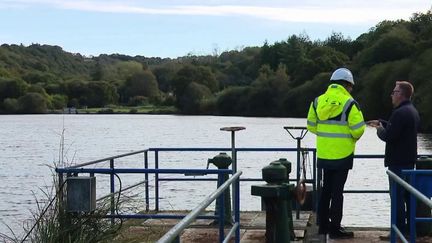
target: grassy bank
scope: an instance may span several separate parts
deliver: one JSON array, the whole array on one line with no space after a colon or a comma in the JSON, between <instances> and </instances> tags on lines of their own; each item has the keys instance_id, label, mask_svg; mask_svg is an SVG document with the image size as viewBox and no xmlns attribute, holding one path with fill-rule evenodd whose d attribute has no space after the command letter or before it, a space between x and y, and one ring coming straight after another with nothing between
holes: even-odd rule
<instances>
[{"instance_id":1,"label":"grassy bank","mask_svg":"<svg viewBox=\"0 0 432 243\"><path fill-rule=\"evenodd\" d=\"M85 108L66 110L66 109L59 113L65 113L90 114L177 114L179 110L173 106L162 106L146 105L141 106L137 106L133 107L125 106L113 106L98 108Z\"/></svg>"}]
</instances>

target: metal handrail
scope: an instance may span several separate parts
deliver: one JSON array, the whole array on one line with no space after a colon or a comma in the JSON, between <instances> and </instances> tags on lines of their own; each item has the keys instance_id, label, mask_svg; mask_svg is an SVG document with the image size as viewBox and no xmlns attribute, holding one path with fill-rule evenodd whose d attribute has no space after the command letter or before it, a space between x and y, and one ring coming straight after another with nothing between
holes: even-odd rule
<instances>
[{"instance_id":1,"label":"metal handrail","mask_svg":"<svg viewBox=\"0 0 432 243\"><path fill-rule=\"evenodd\" d=\"M176 239L181 232L193 222L200 213L201 213L231 185L235 180L239 178L243 171L240 171L235 174L219 187L219 188L209 195L200 203L185 217L177 224L172 228L161 238L156 243L169 243ZM240 227L237 221L232 228ZM231 233L227 236L230 237Z\"/></svg>"},{"instance_id":2,"label":"metal handrail","mask_svg":"<svg viewBox=\"0 0 432 243\"><path fill-rule=\"evenodd\" d=\"M388 169L386 172L393 181L392 183L396 183L403 187L404 189L417 199L423 202L424 204L432 209L432 201L422 193ZM395 204L396 202L396 198L392 196L391 201L391 233L390 242L392 243L396 242L396 238L394 232L397 234L401 241L408 242L404 235L398 228L396 224L396 208ZM415 174L427 174L432 175L432 171L418 170L420 171L410 170L404 170L401 172L409 172ZM410 231L410 240L415 243L415 232ZM410 217L411 219L410 224L415 224L416 217L412 218L413 212L410 212ZM392 193L396 191L395 187L392 188ZM410 210L414 210L412 204ZM414 223L413 220L414 219Z\"/></svg>"},{"instance_id":3,"label":"metal handrail","mask_svg":"<svg viewBox=\"0 0 432 243\"><path fill-rule=\"evenodd\" d=\"M386 173L394 180L406 190L412 194L418 199L420 200L432 209L432 200L423 195L422 193L405 181L396 175L396 174L389 170L387 170ZM432 170L431 172L430 170L428 174L432 174Z\"/></svg>"},{"instance_id":4,"label":"metal handrail","mask_svg":"<svg viewBox=\"0 0 432 243\"><path fill-rule=\"evenodd\" d=\"M141 150L128 153L118 155L105 158L91 161L80 164L75 165L71 166L66 167L68 168L76 168L90 165L95 164L102 162L105 162L119 158L137 154L142 153L148 152L150 150L146 149L145 150Z\"/></svg>"}]
</instances>

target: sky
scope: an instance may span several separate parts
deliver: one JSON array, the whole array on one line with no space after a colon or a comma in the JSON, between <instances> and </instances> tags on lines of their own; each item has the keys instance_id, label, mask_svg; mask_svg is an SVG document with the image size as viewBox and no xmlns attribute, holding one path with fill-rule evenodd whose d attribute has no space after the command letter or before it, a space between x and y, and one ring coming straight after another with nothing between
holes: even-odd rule
<instances>
[{"instance_id":1,"label":"sky","mask_svg":"<svg viewBox=\"0 0 432 243\"><path fill-rule=\"evenodd\" d=\"M134 56L173 58L189 55L216 55L229 50L240 50L245 47L254 46L262 46L266 41L270 44L283 41L292 35L307 35L312 40L324 40L334 32L355 39L383 20L409 19L413 13L420 12L424 13L431 9L432 1L427 0L264 0L95 0L0 0L0 44L22 44L26 46L35 43L39 44L58 45L68 52L91 56L116 53Z\"/></svg>"}]
</instances>

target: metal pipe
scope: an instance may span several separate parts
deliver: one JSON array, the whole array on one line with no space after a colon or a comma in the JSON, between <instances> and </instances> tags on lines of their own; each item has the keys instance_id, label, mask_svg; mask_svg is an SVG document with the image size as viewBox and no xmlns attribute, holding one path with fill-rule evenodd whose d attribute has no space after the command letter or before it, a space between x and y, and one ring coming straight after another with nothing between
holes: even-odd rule
<instances>
[{"instance_id":1,"label":"metal pipe","mask_svg":"<svg viewBox=\"0 0 432 243\"><path fill-rule=\"evenodd\" d=\"M223 243L228 243L232 236L237 230L238 228L239 230L239 223L237 223L239 222L235 223L231 229L227 234L225 240L223 240Z\"/></svg>"},{"instance_id":2,"label":"metal pipe","mask_svg":"<svg viewBox=\"0 0 432 243\"><path fill-rule=\"evenodd\" d=\"M133 185L127 187L123 189L117 191L112 194L111 193L100 198L95 201L100 201L113 195L114 193L114 195L128 190L140 185L144 183L147 183L147 181L143 181L139 182Z\"/></svg>"},{"instance_id":3,"label":"metal pipe","mask_svg":"<svg viewBox=\"0 0 432 243\"><path fill-rule=\"evenodd\" d=\"M158 211L159 211L159 174L157 173L155 173L155 210ZM159 168L159 163L158 150L155 150L155 169L158 170Z\"/></svg>"},{"instance_id":4,"label":"metal pipe","mask_svg":"<svg viewBox=\"0 0 432 243\"><path fill-rule=\"evenodd\" d=\"M113 218L134 219L182 219L187 215L159 214L120 214L118 215L100 215L102 216L96 215L92 215L88 217L105 218ZM210 215L205 215L201 216L198 216L197 219L218 219L218 216Z\"/></svg>"},{"instance_id":5,"label":"metal pipe","mask_svg":"<svg viewBox=\"0 0 432 243\"><path fill-rule=\"evenodd\" d=\"M236 234L235 243L239 243L240 241L240 177L239 179L235 181L235 185L236 191L235 197L233 199L235 203L235 207L233 208L235 217L234 223L235 221L237 225L236 230ZM228 235L227 237L228 239L231 238L231 237L228 238Z\"/></svg>"},{"instance_id":6,"label":"metal pipe","mask_svg":"<svg viewBox=\"0 0 432 243\"><path fill-rule=\"evenodd\" d=\"M123 154L110 157L105 158L84 163L71 166L68 168L76 168L90 165L102 162L110 161L110 160L128 156L145 152L146 151L148 151L148 149L144 150L136 151L132 152Z\"/></svg>"},{"instance_id":7,"label":"metal pipe","mask_svg":"<svg viewBox=\"0 0 432 243\"><path fill-rule=\"evenodd\" d=\"M166 233L163 237L158 240L157 243L169 243L175 239L188 225L194 221L196 217L216 199L228 187L233 183L233 181L237 179L243 172L239 171L230 178L215 191L209 195L183 219Z\"/></svg>"},{"instance_id":8,"label":"metal pipe","mask_svg":"<svg viewBox=\"0 0 432 243\"><path fill-rule=\"evenodd\" d=\"M224 196L226 192L227 194L226 190L223 190L221 194L218 196L216 200L217 200L219 205L217 215L218 213L219 232L219 242L222 242L224 238L224 233L225 217L225 213ZM218 176L218 185L223 185L224 180L223 182L224 176L220 174ZM230 218L232 218L231 216L230 214ZM226 187L229 188L229 187L230 186Z\"/></svg>"},{"instance_id":9,"label":"metal pipe","mask_svg":"<svg viewBox=\"0 0 432 243\"><path fill-rule=\"evenodd\" d=\"M409 243L404 236L399 230L395 224L392 224L392 228L396 233L399 237L402 242L405 243ZM391 239L391 241L392 243L395 242L395 238L393 239Z\"/></svg>"},{"instance_id":10,"label":"metal pipe","mask_svg":"<svg viewBox=\"0 0 432 243\"><path fill-rule=\"evenodd\" d=\"M110 176L110 196L111 194L110 207L111 215L114 215L115 213L115 206L114 208L115 200L114 193L115 189L114 184L115 183L114 178L114 173L116 172L113 172L114 168L114 159L110 159L110 167L111 171ZM111 224L114 224L114 218L111 219Z\"/></svg>"},{"instance_id":11,"label":"metal pipe","mask_svg":"<svg viewBox=\"0 0 432 243\"><path fill-rule=\"evenodd\" d=\"M98 169L98 168L93 169L91 168L74 168L70 169L66 168L67 169L58 169L58 173L95 173L106 174L115 173L119 174L126 173L134 174L139 173L144 173L149 172L147 173L170 174L175 174L194 173L198 173L217 174L221 174L232 173L232 169L150 169L128 168L113 168L115 169L102 168Z\"/></svg>"},{"instance_id":12,"label":"metal pipe","mask_svg":"<svg viewBox=\"0 0 432 243\"><path fill-rule=\"evenodd\" d=\"M425 196L420 192L405 181L403 180L390 170L387 170L386 172L390 177L392 179L397 183L402 186L406 190L416 197L417 199L421 201L432 209L432 200L431 200ZM417 172L420 173L424 173L422 172ZM431 174L430 170L429 173L430 174Z\"/></svg>"},{"instance_id":13,"label":"metal pipe","mask_svg":"<svg viewBox=\"0 0 432 243\"><path fill-rule=\"evenodd\" d=\"M147 171L145 174L145 179L146 183L145 188L145 196L146 212L150 211L149 210L149 176ZM148 169L148 153L147 149L144 153L144 168L147 169Z\"/></svg>"},{"instance_id":14,"label":"metal pipe","mask_svg":"<svg viewBox=\"0 0 432 243\"><path fill-rule=\"evenodd\" d=\"M299 137L296 138L297 142L297 159L296 176L296 180L298 186L300 182L300 156L301 142L301 138ZM297 201L296 203L296 219L299 219L300 217L300 205ZM303 170L305 169L304 167Z\"/></svg>"}]
</instances>

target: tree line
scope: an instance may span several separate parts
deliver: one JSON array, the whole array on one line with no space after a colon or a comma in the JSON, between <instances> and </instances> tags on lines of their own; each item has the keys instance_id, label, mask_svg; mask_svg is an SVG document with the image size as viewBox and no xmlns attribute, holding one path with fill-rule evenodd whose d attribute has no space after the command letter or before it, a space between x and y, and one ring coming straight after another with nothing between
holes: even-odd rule
<instances>
[{"instance_id":1,"label":"tree line","mask_svg":"<svg viewBox=\"0 0 432 243\"><path fill-rule=\"evenodd\" d=\"M182 114L200 114L287 117L305 117L311 101L327 87L331 73L335 69L342 66L350 68L353 72L356 84L353 95L359 102L366 119L387 118L392 109L389 95L396 80L408 80L412 82L416 91L413 100L420 113L422 121L422 132L432 132L432 109L428 109L432 99L432 12L413 14L410 20L382 21L354 40L339 33L333 33L325 40L311 40L306 34L290 36L285 40L271 44L265 42L261 47L248 47L205 56L189 55L173 59L167 58L152 58L117 54L86 57L76 53L67 53L57 46L34 44L29 46L4 44L0 46L0 112L5 114L18 113L44 113L65 107L105 107L111 105L136 106L148 104L175 106Z\"/></svg>"}]
</instances>

